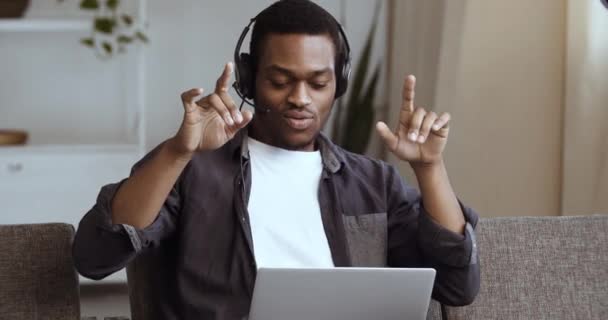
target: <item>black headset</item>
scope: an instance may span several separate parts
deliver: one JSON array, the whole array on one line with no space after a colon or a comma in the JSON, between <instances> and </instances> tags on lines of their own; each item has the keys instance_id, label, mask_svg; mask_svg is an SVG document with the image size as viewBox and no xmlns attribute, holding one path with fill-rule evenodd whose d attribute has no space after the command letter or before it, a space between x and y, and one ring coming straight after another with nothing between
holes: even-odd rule
<instances>
[{"instance_id":1,"label":"black headset","mask_svg":"<svg viewBox=\"0 0 608 320\"><path fill-rule=\"evenodd\" d=\"M246 102L254 107L257 107L245 99L253 99L254 93L254 74L250 53L240 53L241 46L251 26L256 21L257 16L250 20L249 24L243 30L239 38L234 52L235 74L236 81L233 85L238 95ZM340 48L336 48L339 52L341 56L338 60L338 64L336 72L336 85L335 100L343 95L346 91L351 73L351 57L350 46L345 32L341 24L334 18L339 30L345 50L340 50Z\"/></svg>"}]
</instances>

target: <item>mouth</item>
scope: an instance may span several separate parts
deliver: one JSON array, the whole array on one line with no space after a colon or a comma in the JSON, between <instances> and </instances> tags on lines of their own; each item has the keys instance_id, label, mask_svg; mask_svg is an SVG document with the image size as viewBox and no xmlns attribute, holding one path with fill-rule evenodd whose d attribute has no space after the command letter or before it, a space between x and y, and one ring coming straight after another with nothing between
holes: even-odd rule
<instances>
[{"instance_id":1,"label":"mouth","mask_svg":"<svg viewBox=\"0 0 608 320\"><path fill-rule=\"evenodd\" d=\"M284 115L284 119L286 120L287 125L293 129L298 130L305 130L312 126L314 122L314 117L311 115L303 113L289 112Z\"/></svg>"},{"instance_id":2,"label":"mouth","mask_svg":"<svg viewBox=\"0 0 608 320\"><path fill-rule=\"evenodd\" d=\"M287 124L292 128L298 130L305 130L309 128L312 124L314 119L310 118L305 118L299 119L287 117L285 117Z\"/></svg>"}]
</instances>

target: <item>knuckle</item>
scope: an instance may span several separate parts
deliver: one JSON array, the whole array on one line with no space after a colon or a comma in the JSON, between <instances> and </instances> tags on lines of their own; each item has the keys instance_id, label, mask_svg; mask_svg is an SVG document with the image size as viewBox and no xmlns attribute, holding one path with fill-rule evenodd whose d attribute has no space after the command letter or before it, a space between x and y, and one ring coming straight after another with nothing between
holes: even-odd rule
<instances>
[{"instance_id":1,"label":"knuckle","mask_svg":"<svg viewBox=\"0 0 608 320\"><path fill-rule=\"evenodd\" d=\"M219 97L216 93L213 93L208 96L209 101L215 105L217 105L221 99Z\"/></svg>"},{"instance_id":2,"label":"knuckle","mask_svg":"<svg viewBox=\"0 0 608 320\"><path fill-rule=\"evenodd\" d=\"M410 123L413 125L419 124L422 120L422 117L418 116L420 115L416 115L412 117Z\"/></svg>"},{"instance_id":3,"label":"knuckle","mask_svg":"<svg viewBox=\"0 0 608 320\"><path fill-rule=\"evenodd\" d=\"M224 93L222 96L222 99L227 107L231 109L235 109L236 107L235 103L234 102L228 94Z\"/></svg>"},{"instance_id":4,"label":"knuckle","mask_svg":"<svg viewBox=\"0 0 608 320\"><path fill-rule=\"evenodd\" d=\"M210 96L208 100L208 103L212 108L223 112L224 107L220 100L219 102L216 96Z\"/></svg>"},{"instance_id":5,"label":"knuckle","mask_svg":"<svg viewBox=\"0 0 608 320\"><path fill-rule=\"evenodd\" d=\"M230 105L231 109L233 109L235 112L238 111L238 108L235 102L234 101L230 101Z\"/></svg>"},{"instance_id":6,"label":"knuckle","mask_svg":"<svg viewBox=\"0 0 608 320\"><path fill-rule=\"evenodd\" d=\"M197 105L202 107L207 105L208 103L207 99L208 98L204 97L202 98L197 101L196 102Z\"/></svg>"}]
</instances>

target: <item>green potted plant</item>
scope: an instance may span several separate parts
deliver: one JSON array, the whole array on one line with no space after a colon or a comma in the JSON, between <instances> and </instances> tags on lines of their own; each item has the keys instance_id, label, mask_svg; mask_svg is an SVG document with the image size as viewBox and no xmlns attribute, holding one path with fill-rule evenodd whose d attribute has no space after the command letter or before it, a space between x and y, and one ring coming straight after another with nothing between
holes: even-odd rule
<instances>
[{"instance_id":1,"label":"green potted plant","mask_svg":"<svg viewBox=\"0 0 608 320\"><path fill-rule=\"evenodd\" d=\"M144 43L148 43L148 38L143 31L143 27L129 14L121 10L120 5L120 0L81 0L79 5L80 9L94 13L92 24L91 36L79 40L82 44L95 50L95 53L101 58L110 58L116 53L120 53L125 52L128 45L138 41ZM65 0L57 0L62 3Z\"/></svg>"},{"instance_id":2,"label":"green potted plant","mask_svg":"<svg viewBox=\"0 0 608 320\"><path fill-rule=\"evenodd\" d=\"M348 101L344 101L344 98L340 99L333 122L332 139L339 145L352 152L362 154L366 152L372 132L373 123L375 119L375 99L377 86L381 70L381 64L379 63L372 67L370 63L375 31L379 14L380 2L376 2L375 10L371 28L368 34L360 59L355 67L353 76L351 80ZM371 71L371 76L365 87L366 81Z\"/></svg>"}]
</instances>

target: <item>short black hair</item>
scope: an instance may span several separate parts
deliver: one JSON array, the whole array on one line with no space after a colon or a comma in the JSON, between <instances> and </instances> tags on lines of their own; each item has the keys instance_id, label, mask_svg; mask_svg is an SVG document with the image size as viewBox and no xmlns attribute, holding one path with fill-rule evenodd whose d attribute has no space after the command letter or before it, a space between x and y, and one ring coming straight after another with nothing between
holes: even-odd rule
<instances>
[{"instance_id":1,"label":"short black hair","mask_svg":"<svg viewBox=\"0 0 608 320\"><path fill-rule=\"evenodd\" d=\"M251 62L254 74L257 70L259 61L262 51L262 46L265 39L269 34L296 34L319 35L328 35L331 39L334 45L336 74L340 74L341 70L339 70L344 62L339 60L345 50L340 37L338 23L332 15L320 6L309 0L281 0L276 2L258 14L252 32L250 44L250 50Z\"/></svg>"}]
</instances>

